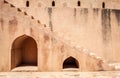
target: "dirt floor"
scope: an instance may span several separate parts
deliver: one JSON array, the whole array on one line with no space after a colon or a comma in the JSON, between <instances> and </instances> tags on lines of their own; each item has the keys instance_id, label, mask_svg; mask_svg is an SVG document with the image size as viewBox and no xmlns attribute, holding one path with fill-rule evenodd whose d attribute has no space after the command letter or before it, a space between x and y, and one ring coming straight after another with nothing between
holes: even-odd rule
<instances>
[{"instance_id":1,"label":"dirt floor","mask_svg":"<svg viewBox=\"0 0 120 78\"><path fill-rule=\"evenodd\" d=\"M105 71L107 72L103 71L105 72L0 72L0 78L120 78L120 71Z\"/></svg>"}]
</instances>

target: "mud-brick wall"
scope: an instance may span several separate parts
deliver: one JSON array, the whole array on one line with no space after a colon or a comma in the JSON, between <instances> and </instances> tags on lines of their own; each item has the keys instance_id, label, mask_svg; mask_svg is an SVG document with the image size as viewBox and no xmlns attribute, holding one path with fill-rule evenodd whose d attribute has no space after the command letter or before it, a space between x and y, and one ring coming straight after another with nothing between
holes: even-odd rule
<instances>
[{"instance_id":1,"label":"mud-brick wall","mask_svg":"<svg viewBox=\"0 0 120 78\"><path fill-rule=\"evenodd\" d=\"M120 45L120 10L118 10L112 9L111 12L111 28L112 34L111 32L112 42L112 49L113 53L112 54L114 55L113 58L116 62L116 60L119 61L120 61L119 54L120 56L120 47L119 49Z\"/></svg>"},{"instance_id":2,"label":"mud-brick wall","mask_svg":"<svg viewBox=\"0 0 120 78\"><path fill-rule=\"evenodd\" d=\"M51 40L49 36L49 29L45 29L42 24L38 23L38 21L25 14L26 13L22 12L15 7L12 7L8 4L0 4L0 45L0 71L10 71L17 66L18 66L22 59L20 58L23 57L24 57L23 59L24 61L22 62L35 62L33 61L37 60L38 71L47 71L49 65L44 66L46 61L49 62L49 53L51 49L49 48L51 48L50 44L50 40ZM32 58L36 57L35 58L35 59L30 60L32 55L30 54L34 51L32 50L37 51L37 55ZM33 43L36 43L35 47L37 46L37 49L36 48L26 46L28 45L34 46ZM23 53L23 54L21 57L21 50L23 50L28 54ZM30 39L30 42L29 40L25 41L26 38ZM31 38L32 40L32 45L31 44ZM25 45L21 46L22 44L26 44ZM27 48L23 49L21 49L25 47Z\"/></svg>"},{"instance_id":3,"label":"mud-brick wall","mask_svg":"<svg viewBox=\"0 0 120 78\"><path fill-rule=\"evenodd\" d=\"M73 46L78 46L83 47L88 49L92 52L94 52L99 56L103 57L106 61L111 62L118 62L120 61L119 52L120 54L119 45L120 42L119 37L119 10L107 9L101 9L95 8L91 9L85 8L52 8L51 11L51 24L48 26L52 25L53 32L57 34L61 39L66 41L68 43Z\"/></svg>"},{"instance_id":4,"label":"mud-brick wall","mask_svg":"<svg viewBox=\"0 0 120 78\"><path fill-rule=\"evenodd\" d=\"M67 62L69 61L66 59L74 58L76 60L76 64L73 64L73 65L78 67L78 69L76 70L73 69L72 71L95 71L110 70L114 70L114 68L109 66L110 65L106 65L108 64L106 63L101 59L95 57L86 52L83 52L82 48L81 50L75 49L77 48L72 47L68 44L64 43L66 42L61 41L61 39L55 37L55 36L53 37L52 38L52 55L53 57L51 58L52 60L50 65L53 67L50 67L51 71L65 71L65 69L66 69L68 65L66 65L66 61ZM74 61L72 60L71 60L72 62Z\"/></svg>"},{"instance_id":5,"label":"mud-brick wall","mask_svg":"<svg viewBox=\"0 0 120 78\"><path fill-rule=\"evenodd\" d=\"M44 25L45 23L47 27L48 26L52 28L50 29L54 32L64 40L74 46L79 46L84 47L94 52L99 56L103 57L106 60L110 62L119 62L120 58L119 57L119 25L118 27L119 21L119 11L117 10L109 10L112 9L119 9L120 7L119 2L120 4L119 0L88 0L80 0L81 2L81 3L80 7L77 6L77 2L76 0L66 1L68 0L61 1L63 0L56 0L55 3L55 7L51 7L52 5L52 0L46 1L48 0L41 1L37 1L35 0L29 1L29 7L26 7L26 1L20 0L21 1L6 0L8 1L16 6L21 8L27 12L28 14L32 15L37 19L39 19ZM104 8L107 8L105 9L99 9L102 8L102 4L103 2L105 3Z\"/></svg>"},{"instance_id":6,"label":"mud-brick wall","mask_svg":"<svg viewBox=\"0 0 120 78\"><path fill-rule=\"evenodd\" d=\"M56 6L52 8L53 7L50 7L52 1L47 2L47 3L44 1L38 1L38 2L33 0L32 3L30 0L30 6L28 7L26 7L26 1L22 1L22 0L18 2L17 1L7 0L12 3L16 6L21 8L27 12L29 14L33 16L41 21L41 23L46 24L46 26L52 27L51 28L51 30L59 36L68 43L73 46L80 46L88 49L92 52L94 52L99 56L103 57L106 60L110 62L119 62L120 58L115 56L119 55L119 31L117 27L119 27L118 25L119 15L118 10L113 11L112 9L119 9L119 2L118 0L114 0L108 1L109 0L97 1L90 1L86 4L87 1L81 1L81 6L76 8L76 7L71 4L75 4L75 0L67 3L66 1L59 1L57 0L56 2ZM108 9L100 9L102 6L102 2L106 3L105 4L105 8L110 8ZM67 7L66 5L70 5L70 3L72 7ZM66 6L61 6L62 4L66 4L64 5ZM95 6L98 5L99 3L99 6ZM19 5L17 4L20 3ZM112 8L111 10L109 9ZM57 3L59 2L59 4ZM41 7L40 5L41 3ZM45 6L46 4L46 8Z\"/></svg>"},{"instance_id":7,"label":"mud-brick wall","mask_svg":"<svg viewBox=\"0 0 120 78\"><path fill-rule=\"evenodd\" d=\"M105 7L105 8L118 9L120 8L120 1L118 0L79 0L80 2L80 6L78 6L78 0L69 0L71 1L65 0L55 0L55 7L68 7L75 8L73 7L84 8L102 8L102 5L104 1ZM52 1L54 0L16 0L18 1L10 0L6 0L12 3L18 7L20 7L24 9L30 9L35 10L33 9L38 9L38 10L43 7L52 7ZM29 7L26 7L26 2L29 1Z\"/></svg>"}]
</instances>

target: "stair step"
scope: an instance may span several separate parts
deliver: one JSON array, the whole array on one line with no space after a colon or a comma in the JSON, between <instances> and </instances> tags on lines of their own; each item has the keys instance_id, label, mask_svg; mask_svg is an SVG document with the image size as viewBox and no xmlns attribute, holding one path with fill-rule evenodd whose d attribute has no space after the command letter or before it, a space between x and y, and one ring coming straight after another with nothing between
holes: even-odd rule
<instances>
[{"instance_id":1,"label":"stair step","mask_svg":"<svg viewBox=\"0 0 120 78\"><path fill-rule=\"evenodd\" d=\"M120 63L111 63L108 65L113 66L114 66L116 70L120 70Z\"/></svg>"}]
</instances>

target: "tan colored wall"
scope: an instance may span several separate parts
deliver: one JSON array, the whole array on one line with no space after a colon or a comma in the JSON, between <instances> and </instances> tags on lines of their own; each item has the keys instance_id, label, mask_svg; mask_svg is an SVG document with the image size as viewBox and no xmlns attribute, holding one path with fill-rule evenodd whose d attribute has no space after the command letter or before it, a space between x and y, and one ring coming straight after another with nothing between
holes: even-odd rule
<instances>
[{"instance_id":1,"label":"tan colored wall","mask_svg":"<svg viewBox=\"0 0 120 78\"><path fill-rule=\"evenodd\" d=\"M56 8L40 8L40 11L36 9L35 14L33 10L33 14L31 13L36 19L40 19L41 23L46 24L46 26L48 26L52 27L53 32L68 43L73 46L78 46L83 47L88 49L107 60L107 61L112 62L119 62L120 58L115 56L119 53L119 49L116 47L113 46L116 46L115 44L119 42L119 39L116 43L110 41L119 36L115 36L114 32L120 33L118 32L116 28L114 31L113 27L114 27L113 23L117 24L116 20L113 13L115 13L111 10L107 9L104 10L95 8L91 9L85 8L67 8L69 7L60 8L54 7ZM28 11L26 10L29 14L30 13L32 9L28 9ZM105 12L109 15L105 18L107 19L103 18L107 15L104 14ZM109 21L110 23L110 27L108 26L106 27L105 25L109 25ZM117 52L115 51L113 51L113 47L114 47L115 50L117 50ZM114 37L112 36L110 35L114 35ZM112 44L114 43L114 45ZM105 21L106 20L108 21ZM105 23L106 22L108 23Z\"/></svg>"},{"instance_id":2,"label":"tan colored wall","mask_svg":"<svg viewBox=\"0 0 120 78\"><path fill-rule=\"evenodd\" d=\"M105 8L114 9L119 9L120 7L119 3L120 5L120 1L118 0L80 0L81 4L80 8L102 8L102 4L104 1L105 5ZM51 7L52 5L52 1L54 0L28 0L29 1L30 3L30 7L35 9L39 8L38 9L45 6L47 7ZM72 7L70 8L78 7L77 5L77 1L79 0L73 0L67 1L69 0L55 0L55 7ZM18 0L17 1L11 0L6 0L14 4L18 7L25 8L26 6L26 2L27 0Z\"/></svg>"},{"instance_id":3,"label":"tan colored wall","mask_svg":"<svg viewBox=\"0 0 120 78\"><path fill-rule=\"evenodd\" d=\"M45 45L45 42L44 45L42 41L43 34L42 25L36 22L38 21L31 19L32 18L23 14L25 13L21 12L18 12L16 8L12 7L14 8L9 7L11 6L7 4L4 4L0 5L0 6L1 6L0 13L0 18L2 21L0 23L0 28L1 26L0 30L1 38L0 42L2 45L0 46L0 50L2 51L0 55L1 59L0 60L1 64L0 62L0 71L6 71L11 70L11 59L12 55L11 53L12 45L15 39L21 36L26 35L31 37L34 38L38 46L37 45L38 49L38 58L39 56L42 60L44 58L40 56L44 56L44 54L45 50L42 54L41 52L43 51L41 49L45 47L40 47ZM43 61L38 61L38 65L44 65L40 63ZM19 49L17 52L19 53ZM47 57L46 60L48 60ZM17 55L16 57L18 58ZM35 27L36 25L36 29ZM8 12L9 11L11 12Z\"/></svg>"},{"instance_id":4,"label":"tan colored wall","mask_svg":"<svg viewBox=\"0 0 120 78\"><path fill-rule=\"evenodd\" d=\"M95 9L88 9L90 10L83 8L78 9L68 8L52 8L54 9L48 8L41 8L41 13L45 12L45 13L46 19L43 20L44 21L46 20L47 23L46 25L52 27L53 32L50 36L51 33L48 27L44 28L42 27L46 26L39 23L38 22L38 21L32 18L24 13L19 11L16 7L12 7L8 4L0 4L1 7L0 12L0 32L1 38L0 43L4 45L0 46L0 51L4 51L0 53L0 58L1 56L0 63L0 71L10 71L12 66L11 62L12 52L11 53L13 43L16 39L17 38L21 36L29 36L33 38L36 42L37 43L38 55L38 70L41 71L62 71L62 65L65 59L71 56L75 58L79 61L79 71L84 71L105 70L111 70L111 68L102 68L105 66L100 66L98 65L100 60L97 59L90 56L86 54L80 52L72 47L75 45L79 45L84 46L89 49L94 51L99 55L105 58L107 60L113 61L111 56L113 56L111 53L112 53L111 48L112 50L110 35L110 30L108 30L112 27L109 27L110 20L109 19L109 10ZM108 13L102 16L102 20L101 22L101 12L103 12ZM18 52L17 56L20 53L19 49L18 48ZM73 42L74 45L70 45L72 44L69 42ZM45 17L41 16L42 20ZM100 63L100 65L104 64L105 63ZM97 14L94 17L93 14ZM115 61L119 61L116 59L115 57ZM111 54L112 55L106 56L109 54ZM116 56L116 52L114 52L115 54ZM18 65L19 61L17 61ZM94 18L94 19L91 18L95 17ZM103 17L107 17L105 18L103 18ZM106 28L106 29L103 28L107 27ZM92 20L87 20L90 19Z\"/></svg>"},{"instance_id":5,"label":"tan colored wall","mask_svg":"<svg viewBox=\"0 0 120 78\"><path fill-rule=\"evenodd\" d=\"M119 19L120 15L120 11L118 10L112 10L111 17L111 21L115 21L113 22L111 22L111 30L112 28L111 32L112 31L111 35L112 39L112 50L113 50L112 54L116 56L112 56L115 57L112 59L116 60L117 58L118 62L120 60L119 55L120 51L119 47L120 47L119 43L120 41L120 35L119 37L120 33L120 30L119 32L120 27L120 23L119 25L120 19L119 21L120 17Z\"/></svg>"},{"instance_id":6,"label":"tan colored wall","mask_svg":"<svg viewBox=\"0 0 120 78\"><path fill-rule=\"evenodd\" d=\"M52 10L51 19L53 28L53 32L55 33L61 38L70 44L70 45L83 47L88 49L98 55L102 57L106 60L110 62L119 62L120 60L119 55L120 51L118 47L119 47L119 27L119 10L101 9L87 9L83 8L79 9L80 8L75 9L67 8L53 8Z\"/></svg>"},{"instance_id":7,"label":"tan colored wall","mask_svg":"<svg viewBox=\"0 0 120 78\"><path fill-rule=\"evenodd\" d=\"M54 57L50 59L52 59L51 63L53 67L50 68L51 70L58 71L60 70L65 71L63 68L63 64L65 60L69 57L73 57L77 60L79 64L78 64L79 66L79 70L77 71L92 71L97 70L95 71L110 70L115 70L113 69L115 68L110 66L101 59L96 57L93 55L91 55L82 49L80 50L77 49L72 47L68 44L64 43L64 41L60 41L62 40L54 36L53 37L54 39L52 40L53 44L52 51L52 57ZM57 63L55 62L56 60L57 62Z\"/></svg>"},{"instance_id":8,"label":"tan colored wall","mask_svg":"<svg viewBox=\"0 0 120 78\"><path fill-rule=\"evenodd\" d=\"M68 43L73 46L78 46L86 48L93 52L102 57L107 61L112 62L118 62L120 61L120 57L118 56L120 52L119 49L119 36L118 24L117 20L119 20L120 19L116 19L115 12L113 12L112 9L118 9L120 8L119 3L120 3L119 0L110 0L112 1L104 0L88 0L81 0L81 6L79 7L76 6L77 2L77 0L65 1L67 0L61 1L63 0L56 0L56 6L52 8L51 9L51 4L52 0L51 1L43 0L44 1L32 0L30 2L30 6L28 7L24 6L26 5L26 1L21 0L15 1L11 0L7 0L12 3L16 6L19 7L31 15L34 16L35 19L39 19L40 20L42 24L46 24L46 26L52 27L53 32L57 34L57 35ZM112 10L107 9L101 9L102 5L102 2L105 2L105 8L110 8ZM120 14L116 12L117 16L118 15ZM109 28L108 24L109 25L111 26ZM41 5L41 6L38 5L42 4ZM104 18L105 16L106 18L106 19ZM104 14L106 13L107 15ZM105 26L106 24L107 26Z\"/></svg>"}]
</instances>

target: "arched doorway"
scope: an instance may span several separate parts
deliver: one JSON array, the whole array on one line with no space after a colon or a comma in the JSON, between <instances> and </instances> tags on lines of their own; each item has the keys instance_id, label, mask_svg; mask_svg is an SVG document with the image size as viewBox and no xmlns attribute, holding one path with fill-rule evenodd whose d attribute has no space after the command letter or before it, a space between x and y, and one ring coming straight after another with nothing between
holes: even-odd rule
<instances>
[{"instance_id":1,"label":"arched doorway","mask_svg":"<svg viewBox=\"0 0 120 78\"><path fill-rule=\"evenodd\" d=\"M63 69L68 68L79 68L79 65L78 61L74 58L70 56L70 57L67 58L63 63Z\"/></svg>"},{"instance_id":2,"label":"arched doorway","mask_svg":"<svg viewBox=\"0 0 120 78\"><path fill-rule=\"evenodd\" d=\"M12 43L11 56L11 67L12 69L16 67L23 66L37 66L37 45L35 40L31 37L24 35L22 36L21 36L14 40L13 45Z\"/></svg>"}]
</instances>

